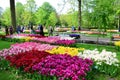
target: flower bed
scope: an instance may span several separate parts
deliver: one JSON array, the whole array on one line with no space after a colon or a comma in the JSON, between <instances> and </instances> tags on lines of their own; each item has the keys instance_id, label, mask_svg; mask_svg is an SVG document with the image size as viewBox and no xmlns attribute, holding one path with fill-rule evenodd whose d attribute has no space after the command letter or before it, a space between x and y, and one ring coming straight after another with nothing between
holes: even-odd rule
<instances>
[{"instance_id":1,"label":"flower bed","mask_svg":"<svg viewBox=\"0 0 120 80\"><path fill-rule=\"evenodd\" d=\"M114 45L120 47L120 41L116 41L115 40Z\"/></svg>"},{"instance_id":2,"label":"flower bed","mask_svg":"<svg viewBox=\"0 0 120 80\"><path fill-rule=\"evenodd\" d=\"M30 33L30 30L24 30L25 33Z\"/></svg>"},{"instance_id":3,"label":"flower bed","mask_svg":"<svg viewBox=\"0 0 120 80\"><path fill-rule=\"evenodd\" d=\"M74 79L78 80L82 79L84 80L86 76L89 71L93 63L91 60L87 59L85 59L85 60L74 55L74 53L78 52L80 50L84 50L81 48L69 48L71 47L58 48L58 52L56 52L56 55L50 54L49 53L44 51L49 51L54 48L55 49L57 49L57 46L52 46L47 44L43 44L32 42L24 42L26 43L14 44L8 49L6 49L2 51L0 51L1 56L5 58L4 59L8 60L11 64L11 66L14 66L20 70L20 73L23 69L26 72L36 72L36 71L42 75L51 76L53 76L60 79ZM59 50L64 51L62 54L57 54L61 51ZM69 55L68 55L70 51L74 51ZM44 64L43 66L39 66L40 64ZM49 70L49 72L45 71L48 70ZM65 53L68 52L68 54ZM75 57L70 57L73 56ZM41 80L43 80L42 78ZM44 80L46 80L45 78ZM40 68L41 67L43 68ZM57 72L54 72L55 71Z\"/></svg>"},{"instance_id":4,"label":"flower bed","mask_svg":"<svg viewBox=\"0 0 120 80\"><path fill-rule=\"evenodd\" d=\"M5 36L8 38L15 38L28 37L34 37L41 38L46 36L42 36L38 34L12 34L14 35Z\"/></svg>"},{"instance_id":5,"label":"flower bed","mask_svg":"<svg viewBox=\"0 0 120 80\"><path fill-rule=\"evenodd\" d=\"M75 43L75 40L69 40L60 36L49 36L51 37L38 38L33 38L33 40L38 41L45 43L55 44L64 45L71 45ZM69 39L70 39L70 38L69 37Z\"/></svg>"},{"instance_id":6,"label":"flower bed","mask_svg":"<svg viewBox=\"0 0 120 80\"><path fill-rule=\"evenodd\" d=\"M115 45L117 50L120 50L120 41L115 41L114 44Z\"/></svg>"},{"instance_id":7,"label":"flower bed","mask_svg":"<svg viewBox=\"0 0 120 80\"><path fill-rule=\"evenodd\" d=\"M41 36L37 34L18 34L14 35L6 36L7 39L6 40L9 40L10 39L10 41L18 42L22 42L35 41L44 43L55 44L55 43L57 44L64 45L62 44L66 45L70 45L75 43L75 40L73 40L74 38L67 37L57 36L48 36L50 37L45 36ZM20 41L16 41L19 40L20 39ZM12 40L11 41L11 39L12 39ZM9 38L9 39L8 39L8 38Z\"/></svg>"},{"instance_id":8,"label":"flower bed","mask_svg":"<svg viewBox=\"0 0 120 80\"><path fill-rule=\"evenodd\" d=\"M75 56L76 57L72 57L68 55L51 55L53 56L49 56L44 59L44 60L37 64L32 67L33 70L39 72L37 73L50 76L54 76L58 77L59 80L69 79L76 80L85 80L85 76L86 76L88 71L90 71L90 66L92 66L93 62L91 60L87 59L83 60L82 58L79 58Z\"/></svg>"},{"instance_id":9,"label":"flower bed","mask_svg":"<svg viewBox=\"0 0 120 80\"><path fill-rule=\"evenodd\" d=\"M94 50L86 50L83 48L75 48L59 46L55 46L48 44L44 44L33 42L26 42L24 43L18 43L11 45L12 46L8 49L5 49L1 51L0 52L0 60L3 61L6 59L10 62L12 66L16 66L15 67L20 69L21 73L25 71L28 72L33 72L31 75L35 76L34 80L35 78L36 80L36 76L34 72L38 72L43 78L41 79L40 77L40 80L56 80L61 79L66 80L70 80L74 79L79 80L83 79L84 80L87 75L89 75L88 73L90 73L89 70L92 71L97 70L94 72L101 72L111 76L117 75L119 67L119 62L116 56L116 53L110 52L105 50L101 51L101 52L96 49ZM0 62L0 64L1 66L1 63L4 64L4 62ZM49 77L44 79L43 79L44 77ZM10 66L8 65L7 65L6 68ZM52 76L52 78L48 78ZM94 76L92 73L91 75ZM93 60L94 62L94 63L92 62ZM6 66L6 63L5 64ZM3 66L5 65L2 65Z\"/></svg>"},{"instance_id":10,"label":"flower bed","mask_svg":"<svg viewBox=\"0 0 120 80\"><path fill-rule=\"evenodd\" d=\"M83 48L76 48L66 47L61 46L54 48L51 50L45 50L48 52L52 54L68 54L72 56L74 56L78 55L79 51L83 51L85 49Z\"/></svg>"},{"instance_id":11,"label":"flower bed","mask_svg":"<svg viewBox=\"0 0 120 80\"><path fill-rule=\"evenodd\" d=\"M44 38L36 38L32 39L34 40L47 43L54 43L59 40L60 40L60 37L46 37Z\"/></svg>"},{"instance_id":12,"label":"flower bed","mask_svg":"<svg viewBox=\"0 0 120 80\"><path fill-rule=\"evenodd\" d=\"M5 38L5 35L0 35L0 38Z\"/></svg>"},{"instance_id":13,"label":"flower bed","mask_svg":"<svg viewBox=\"0 0 120 80\"><path fill-rule=\"evenodd\" d=\"M1 51L0 52L0 56L5 57L9 55L13 55L26 52L27 51L36 50L41 51L50 50L57 47L58 46L55 46L47 44L42 44L34 42L27 42L23 43L20 44L18 43L12 45L9 49L5 49Z\"/></svg>"},{"instance_id":14,"label":"flower bed","mask_svg":"<svg viewBox=\"0 0 120 80\"><path fill-rule=\"evenodd\" d=\"M70 45L75 44L75 40L59 40L55 42L55 44L59 44L59 45L63 44L64 45Z\"/></svg>"},{"instance_id":15,"label":"flower bed","mask_svg":"<svg viewBox=\"0 0 120 80\"><path fill-rule=\"evenodd\" d=\"M43 60L44 60L45 57L52 54L46 53L48 52L34 50L29 50L31 51L27 51L22 53L22 52L19 54L12 56L7 56L6 58L9 62L10 60L11 65L16 67L17 68L23 68L25 72L26 70L27 72L30 71L30 70L32 67L34 65Z\"/></svg>"},{"instance_id":16,"label":"flower bed","mask_svg":"<svg viewBox=\"0 0 120 80\"><path fill-rule=\"evenodd\" d=\"M109 52L105 50L102 50L102 52L100 52L96 49L94 50L84 50L83 53L79 53L78 57L79 56L85 58L93 59L93 60L98 62L96 63L101 65L103 63L110 65L114 65L117 66L118 64L117 65L118 61L116 57L116 53Z\"/></svg>"},{"instance_id":17,"label":"flower bed","mask_svg":"<svg viewBox=\"0 0 120 80\"><path fill-rule=\"evenodd\" d=\"M99 52L96 48L95 50L84 50L83 53L81 52L77 55L81 58L87 58L91 59L95 61L95 68L102 72L106 73L110 75L116 75L118 71L117 72L119 65L119 61L116 56L116 53L114 53L104 50L101 51L103 52Z\"/></svg>"},{"instance_id":18,"label":"flower bed","mask_svg":"<svg viewBox=\"0 0 120 80\"><path fill-rule=\"evenodd\" d=\"M70 28L56 28L55 31L60 32L65 32L71 30Z\"/></svg>"},{"instance_id":19,"label":"flower bed","mask_svg":"<svg viewBox=\"0 0 120 80\"><path fill-rule=\"evenodd\" d=\"M107 30L107 32L116 33L120 31L117 30Z\"/></svg>"},{"instance_id":20,"label":"flower bed","mask_svg":"<svg viewBox=\"0 0 120 80\"><path fill-rule=\"evenodd\" d=\"M69 37L69 35L65 35L67 36L63 35L61 36L60 34L60 40L74 40L76 38L74 37Z\"/></svg>"},{"instance_id":21,"label":"flower bed","mask_svg":"<svg viewBox=\"0 0 120 80\"><path fill-rule=\"evenodd\" d=\"M90 35L95 34L108 35L106 34L108 33L104 32L92 31L80 31L80 33L88 34L92 34Z\"/></svg>"},{"instance_id":22,"label":"flower bed","mask_svg":"<svg viewBox=\"0 0 120 80\"><path fill-rule=\"evenodd\" d=\"M16 35L12 35L6 36L6 38L11 39L15 40L13 39L24 40L26 42L31 40L35 37L31 37L26 35L21 35L23 34L19 35L18 34Z\"/></svg>"}]
</instances>

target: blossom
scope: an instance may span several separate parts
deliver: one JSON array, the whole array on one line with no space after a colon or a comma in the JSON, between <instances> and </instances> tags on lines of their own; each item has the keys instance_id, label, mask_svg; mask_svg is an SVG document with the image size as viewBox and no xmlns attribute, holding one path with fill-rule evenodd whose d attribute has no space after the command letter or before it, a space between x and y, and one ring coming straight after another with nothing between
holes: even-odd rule
<instances>
[{"instance_id":1,"label":"blossom","mask_svg":"<svg viewBox=\"0 0 120 80\"><path fill-rule=\"evenodd\" d=\"M59 40L54 43L58 44L69 45L71 45L75 43L75 40Z\"/></svg>"},{"instance_id":2,"label":"blossom","mask_svg":"<svg viewBox=\"0 0 120 80\"><path fill-rule=\"evenodd\" d=\"M49 43L59 44L63 44L68 45L76 43L74 42L76 41L71 39L74 39L69 37L68 39L68 37L56 36L50 36L48 37L38 38L34 37L36 38L33 38L33 40L42 42Z\"/></svg>"},{"instance_id":3,"label":"blossom","mask_svg":"<svg viewBox=\"0 0 120 80\"><path fill-rule=\"evenodd\" d=\"M32 51L27 51L19 54L13 55L15 56L6 56L6 58L9 62L10 60L11 66L14 66L18 68L22 67L24 70L25 71L30 71L30 70L34 64L36 64L43 60L44 60L45 57L49 55L52 55L48 53L43 51L31 50Z\"/></svg>"},{"instance_id":4,"label":"blossom","mask_svg":"<svg viewBox=\"0 0 120 80\"><path fill-rule=\"evenodd\" d=\"M100 64L104 63L108 65L113 65L118 66L119 61L116 57L116 53L113 52L113 53L109 51L106 51L105 49L100 52L96 49L92 50L84 50L83 53L81 51L78 55L79 57L93 59L98 65L102 65Z\"/></svg>"},{"instance_id":5,"label":"blossom","mask_svg":"<svg viewBox=\"0 0 120 80\"><path fill-rule=\"evenodd\" d=\"M5 49L1 51L0 55L3 57L10 55L13 55L21 53L28 51L35 50L41 51L50 50L57 47L58 46L55 46L47 44L42 44L34 42L27 42L23 43L18 43L11 45L12 46L8 49Z\"/></svg>"},{"instance_id":6,"label":"blossom","mask_svg":"<svg viewBox=\"0 0 120 80\"><path fill-rule=\"evenodd\" d=\"M74 40L76 38L72 37L74 38L67 36L60 36L60 40Z\"/></svg>"},{"instance_id":7,"label":"blossom","mask_svg":"<svg viewBox=\"0 0 120 80\"><path fill-rule=\"evenodd\" d=\"M38 34L14 34L12 35L6 36L6 38L10 38L14 39L12 38L20 39L24 39L25 41L29 41L33 39L34 38L40 38L45 37Z\"/></svg>"},{"instance_id":8,"label":"blossom","mask_svg":"<svg viewBox=\"0 0 120 80\"><path fill-rule=\"evenodd\" d=\"M59 55L54 55L48 56L43 60L39 63L33 66L32 68L35 72L36 71L41 74L53 76L56 76L60 79L58 80L67 79L73 78L71 79L75 80L80 80L79 77L81 77L81 79L84 79L86 75L86 71L87 73L90 69L90 65L91 67L93 63L90 59L83 59L76 56L72 57L70 55L64 54L57 54Z\"/></svg>"},{"instance_id":9,"label":"blossom","mask_svg":"<svg viewBox=\"0 0 120 80\"><path fill-rule=\"evenodd\" d=\"M119 46L120 48L120 41L115 41L114 44L115 46Z\"/></svg>"},{"instance_id":10,"label":"blossom","mask_svg":"<svg viewBox=\"0 0 120 80\"><path fill-rule=\"evenodd\" d=\"M34 38L32 39L37 41L49 43L54 43L59 40L60 40L60 37L53 37L49 36L51 37L38 38Z\"/></svg>"},{"instance_id":11,"label":"blossom","mask_svg":"<svg viewBox=\"0 0 120 80\"><path fill-rule=\"evenodd\" d=\"M83 51L85 49L83 48L76 48L66 47L61 46L54 48L51 50L45 50L48 52L52 54L68 54L72 56L74 56L78 55L79 51Z\"/></svg>"}]
</instances>

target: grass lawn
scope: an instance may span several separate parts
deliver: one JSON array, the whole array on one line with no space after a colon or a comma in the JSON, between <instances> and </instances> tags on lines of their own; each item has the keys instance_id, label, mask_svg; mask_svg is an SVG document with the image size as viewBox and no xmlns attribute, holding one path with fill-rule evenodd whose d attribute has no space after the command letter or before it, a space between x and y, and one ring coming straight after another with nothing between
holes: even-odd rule
<instances>
[{"instance_id":1,"label":"grass lawn","mask_svg":"<svg viewBox=\"0 0 120 80\"><path fill-rule=\"evenodd\" d=\"M120 60L120 52L115 49L115 46L107 46L103 45L89 44L78 43L77 42L76 47L81 47L87 49L91 49L92 50L96 48L99 48L97 49L101 51L102 49L106 49L108 51L116 52L117 54L118 59ZM14 73L8 70L4 71L6 70L2 71L0 71L0 80L32 80L30 79L26 79L22 76L19 75L14 72ZM118 76L112 78L112 77L103 73L93 73L93 74L95 77L96 78L92 80L120 80L120 74L119 72ZM7 48L9 48L11 44L15 44L13 42L1 41L0 39L0 50Z\"/></svg>"},{"instance_id":2,"label":"grass lawn","mask_svg":"<svg viewBox=\"0 0 120 80\"><path fill-rule=\"evenodd\" d=\"M10 80L11 74L9 71L0 71L0 80ZM15 44L13 42L9 42L3 41L0 40L0 50L7 48L9 48L11 44Z\"/></svg>"},{"instance_id":3,"label":"grass lawn","mask_svg":"<svg viewBox=\"0 0 120 80\"><path fill-rule=\"evenodd\" d=\"M92 50L96 48L100 51L104 49L108 50L106 51L116 52L117 53L117 57L119 60L120 62L120 51L119 51L114 47L116 46L109 46L103 45L89 44L78 43L77 42L76 47L83 47L83 48ZM112 77L105 74L101 73L94 74L95 76L95 80L120 80L120 71L119 69L119 73L116 77L112 78L110 78Z\"/></svg>"},{"instance_id":4,"label":"grass lawn","mask_svg":"<svg viewBox=\"0 0 120 80\"><path fill-rule=\"evenodd\" d=\"M11 44L15 44L13 42L9 42L3 41L0 40L0 50L7 48L9 48Z\"/></svg>"},{"instance_id":5,"label":"grass lawn","mask_svg":"<svg viewBox=\"0 0 120 80\"><path fill-rule=\"evenodd\" d=\"M98 36L102 38L111 38L112 34L109 34L109 33L105 35L99 34L85 34L86 36L91 37L98 37Z\"/></svg>"},{"instance_id":6,"label":"grass lawn","mask_svg":"<svg viewBox=\"0 0 120 80\"><path fill-rule=\"evenodd\" d=\"M114 35L116 35L120 34L120 32L116 32L118 33L107 33L106 35L100 34L84 34L85 36L92 37L98 37L98 36L102 38L110 38Z\"/></svg>"},{"instance_id":7,"label":"grass lawn","mask_svg":"<svg viewBox=\"0 0 120 80\"><path fill-rule=\"evenodd\" d=\"M115 51L116 53L117 49L116 51L115 46L111 46L103 45L89 44L81 43L76 43L76 47L84 47L84 48L92 50L96 48L101 51L101 50L105 49L109 51Z\"/></svg>"}]
</instances>

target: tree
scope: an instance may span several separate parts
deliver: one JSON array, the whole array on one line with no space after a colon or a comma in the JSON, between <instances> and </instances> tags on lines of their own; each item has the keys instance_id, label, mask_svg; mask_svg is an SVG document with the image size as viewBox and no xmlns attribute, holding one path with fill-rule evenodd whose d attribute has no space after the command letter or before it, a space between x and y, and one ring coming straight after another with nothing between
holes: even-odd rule
<instances>
[{"instance_id":1,"label":"tree","mask_svg":"<svg viewBox=\"0 0 120 80\"><path fill-rule=\"evenodd\" d=\"M56 12L54 8L47 2L44 2L42 6L38 8L38 9L36 13L36 24L41 24L47 26L47 25L49 21L48 22L49 18L49 17L52 12Z\"/></svg>"},{"instance_id":2,"label":"tree","mask_svg":"<svg viewBox=\"0 0 120 80\"><path fill-rule=\"evenodd\" d=\"M81 9L82 11L81 6L82 8L81 4L81 0L63 0L64 4L63 6L65 7L65 4L69 3L71 6L72 11L73 10L74 13L76 9L76 5L78 9L77 12L78 10L78 20L77 18L78 22L77 20L79 26L82 26L81 21L82 23L82 15L81 17L82 12ZM64 9L64 8L63 7L63 9Z\"/></svg>"},{"instance_id":3,"label":"tree","mask_svg":"<svg viewBox=\"0 0 120 80\"><path fill-rule=\"evenodd\" d=\"M60 19L62 27L63 26L68 26L68 23L66 21L65 15L60 15Z\"/></svg>"},{"instance_id":4,"label":"tree","mask_svg":"<svg viewBox=\"0 0 120 80\"><path fill-rule=\"evenodd\" d=\"M21 16L22 16L22 24L24 25L28 25L31 19L31 15L28 11L24 11Z\"/></svg>"},{"instance_id":5,"label":"tree","mask_svg":"<svg viewBox=\"0 0 120 80\"><path fill-rule=\"evenodd\" d=\"M3 10L1 6L0 9L0 17L1 17Z\"/></svg>"},{"instance_id":6,"label":"tree","mask_svg":"<svg viewBox=\"0 0 120 80\"><path fill-rule=\"evenodd\" d=\"M3 10L1 6L0 9L0 27L2 24L2 19L1 21L2 17L2 12Z\"/></svg>"},{"instance_id":7,"label":"tree","mask_svg":"<svg viewBox=\"0 0 120 80\"><path fill-rule=\"evenodd\" d=\"M120 4L120 0L115 0L114 5L115 7L114 8L116 15L115 16L117 19L116 25L117 23L119 30L120 28L120 7L119 9Z\"/></svg>"},{"instance_id":8,"label":"tree","mask_svg":"<svg viewBox=\"0 0 120 80\"><path fill-rule=\"evenodd\" d=\"M47 26L51 26L50 25L54 27L58 21L57 13L53 12L50 14L48 21L47 19Z\"/></svg>"},{"instance_id":9,"label":"tree","mask_svg":"<svg viewBox=\"0 0 120 80\"><path fill-rule=\"evenodd\" d=\"M93 27L91 22L92 12L90 11L92 11L95 4L92 3L92 0L83 0L82 3L82 26L86 28L92 28Z\"/></svg>"},{"instance_id":10,"label":"tree","mask_svg":"<svg viewBox=\"0 0 120 80\"><path fill-rule=\"evenodd\" d=\"M10 5L11 17L11 22L14 29L14 33L16 30L16 19L15 6L15 0L10 0Z\"/></svg>"},{"instance_id":11,"label":"tree","mask_svg":"<svg viewBox=\"0 0 120 80\"><path fill-rule=\"evenodd\" d=\"M81 0L78 0L78 25L81 26L82 17L81 14Z\"/></svg>"},{"instance_id":12,"label":"tree","mask_svg":"<svg viewBox=\"0 0 120 80\"><path fill-rule=\"evenodd\" d=\"M24 6L26 6L25 9L30 12L33 13L36 11L36 4L34 0L27 0L27 4Z\"/></svg>"},{"instance_id":13,"label":"tree","mask_svg":"<svg viewBox=\"0 0 120 80\"><path fill-rule=\"evenodd\" d=\"M120 10L117 10L116 15L117 13L118 23L118 27L120 33Z\"/></svg>"},{"instance_id":14,"label":"tree","mask_svg":"<svg viewBox=\"0 0 120 80\"><path fill-rule=\"evenodd\" d=\"M22 16L24 11L24 7L22 3L18 2L16 4L16 19L17 25L23 25L23 17Z\"/></svg>"},{"instance_id":15,"label":"tree","mask_svg":"<svg viewBox=\"0 0 120 80\"><path fill-rule=\"evenodd\" d=\"M114 1L112 0L107 1L109 0L96 0L92 1L93 4L94 5L91 11L91 16L92 14L91 19L92 26L95 26L98 30L99 32L103 32L103 36L105 31L106 33L106 31L110 26L110 15L112 15L114 11L113 10L112 6L110 5L112 5ZM99 34L97 38L97 44L99 40Z\"/></svg>"},{"instance_id":16,"label":"tree","mask_svg":"<svg viewBox=\"0 0 120 80\"><path fill-rule=\"evenodd\" d=\"M10 27L11 23L11 17L10 12L10 8L6 8L2 15L2 23L5 25L9 25Z\"/></svg>"},{"instance_id":17,"label":"tree","mask_svg":"<svg viewBox=\"0 0 120 80\"><path fill-rule=\"evenodd\" d=\"M114 1L112 0L107 1L109 0L104 0L98 1L100 0L94 0L96 5L97 6L94 6L92 14L92 22L93 26L97 26L99 30L100 29L104 29L105 32L107 28L111 26L109 25L110 23L110 17L109 16L114 12L112 6L110 5L112 5Z\"/></svg>"},{"instance_id":18,"label":"tree","mask_svg":"<svg viewBox=\"0 0 120 80\"><path fill-rule=\"evenodd\" d=\"M27 0L27 4L25 4L25 9L24 13L28 13L26 14L27 15L23 14L24 16L25 17L23 18L28 17L29 20L29 24L31 24L35 23L35 16L36 8L36 4L34 0Z\"/></svg>"},{"instance_id":19,"label":"tree","mask_svg":"<svg viewBox=\"0 0 120 80\"><path fill-rule=\"evenodd\" d=\"M77 11L75 12L64 14L63 13L60 17L61 23L63 26L66 26L70 27L74 25L75 27L78 26L78 12ZM67 22L67 25L66 24Z\"/></svg>"}]
</instances>

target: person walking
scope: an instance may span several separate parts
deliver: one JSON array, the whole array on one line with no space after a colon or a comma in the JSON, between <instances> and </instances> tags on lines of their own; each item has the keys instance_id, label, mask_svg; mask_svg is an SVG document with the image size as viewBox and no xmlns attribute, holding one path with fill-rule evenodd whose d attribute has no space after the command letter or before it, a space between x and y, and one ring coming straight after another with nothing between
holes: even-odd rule
<instances>
[{"instance_id":1,"label":"person walking","mask_svg":"<svg viewBox=\"0 0 120 80\"><path fill-rule=\"evenodd\" d=\"M49 28L49 36L53 36L53 29L51 25Z\"/></svg>"},{"instance_id":2,"label":"person walking","mask_svg":"<svg viewBox=\"0 0 120 80\"><path fill-rule=\"evenodd\" d=\"M22 26L21 31L23 33L25 28L26 27Z\"/></svg>"},{"instance_id":3,"label":"person walking","mask_svg":"<svg viewBox=\"0 0 120 80\"><path fill-rule=\"evenodd\" d=\"M34 27L33 29L33 25L31 25L31 34L35 34Z\"/></svg>"},{"instance_id":4,"label":"person walking","mask_svg":"<svg viewBox=\"0 0 120 80\"><path fill-rule=\"evenodd\" d=\"M72 31L75 31L75 27L73 25L71 28Z\"/></svg>"},{"instance_id":5,"label":"person walking","mask_svg":"<svg viewBox=\"0 0 120 80\"><path fill-rule=\"evenodd\" d=\"M9 31L8 26L5 26L5 30L6 36L9 35Z\"/></svg>"},{"instance_id":6,"label":"person walking","mask_svg":"<svg viewBox=\"0 0 120 80\"><path fill-rule=\"evenodd\" d=\"M79 27L78 25L78 31L82 30L81 29L80 25Z\"/></svg>"},{"instance_id":7,"label":"person walking","mask_svg":"<svg viewBox=\"0 0 120 80\"><path fill-rule=\"evenodd\" d=\"M9 29L10 35L14 34L13 33L13 29L11 25Z\"/></svg>"},{"instance_id":8,"label":"person walking","mask_svg":"<svg viewBox=\"0 0 120 80\"><path fill-rule=\"evenodd\" d=\"M17 28L17 33L20 34L21 32L21 27L19 25Z\"/></svg>"},{"instance_id":9,"label":"person walking","mask_svg":"<svg viewBox=\"0 0 120 80\"><path fill-rule=\"evenodd\" d=\"M42 36L44 36L43 26L41 25L39 25L39 29L41 37Z\"/></svg>"}]
</instances>

